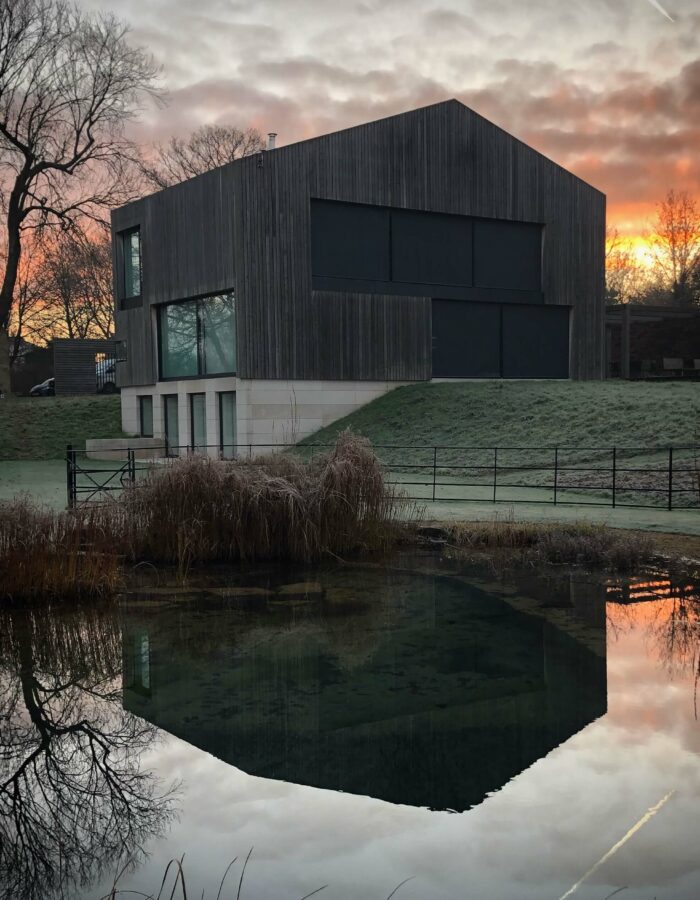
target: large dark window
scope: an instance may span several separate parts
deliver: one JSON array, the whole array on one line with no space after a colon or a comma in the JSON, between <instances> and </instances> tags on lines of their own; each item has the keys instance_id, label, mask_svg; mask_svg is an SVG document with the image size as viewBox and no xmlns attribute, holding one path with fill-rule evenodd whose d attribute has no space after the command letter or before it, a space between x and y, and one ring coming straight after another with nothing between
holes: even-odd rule
<instances>
[{"instance_id":1,"label":"large dark window","mask_svg":"<svg viewBox=\"0 0 700 900\"><path fill-rule=\"evenodd\" d=\"M472 284L472 222L468 217L401 210L391 210L392 281L399 282L468 286Z\"/></svg>"},{"instance_id":2,"label":"large dark window","mask_svg":"<svg viewBox=\"0 0 700 900\"><path fill-rule=\"evenodd\" d=\"M526 291L541 291L542 228L538 225L494 220L474 220L474 283L476 287Z\"/></svg>"},{"instance_id":3,"label":"large dark window","mask_svg":"<svg viewBox=\"0 0 700 900\"><path fill-rule=\"evenodd\" d=\"M317 275L332 277L390 281L390 241L389 210L381 207L319 201L312 201L312 271Z\"/></svg>"},{"instance_id":4,"label":"large dark window","mask_svg":"<svg viewBox=\"0 0 700 900\"><path fill-rule=\"evenodd\" d=\"M433 300L432 307L433 351L433 376L439 377L567 378L569 374L569 308L563 305L478 303L450 300Z\"/></svg>"},{"instance_id":5,"label":"large dark window","mask_svg":"<svg viewBox=\"0 0 700 900\"><path fill-rule=\"evenodd\" d=\"M136 227L120 233L123 267L123 299L129 299L141 296L142 272L140 228Z\"/></svg>"},{"instance_id":6,"label":"large dark window","mask_svg":"<svg viewBox=\"0 0 700 900\"><path fill-rule=\"evenodd\" d=\"M433 300L432 308L433 377L500 377L500 305L491 303L473 303L456 300Z\"/></svg>"},{"instance_id":7,"label":"large dark window","mask_svg":"<svg viewBox=\"0 0 700 900\"><path fill-rule=\"evenodd\" d=\"M503 354L502 371L504 377L519 378L569 378L569 307L546 305L507 305L503 308L502 349Z\"/></svg>"},{"instance_id":8,"label":"large dark window","mask_svg":"<svg viewBox=\"0 0 700 900\"><path fill-rule=\"evenodd\" d=\"M170 379L236 373L235 301L233 293L194 300L169 304L159 307L159 351L161 379Z\"/></svg>"},{"instance_id":9,"label":"large dark window","mask_svg":"<svg viewBox=\"0 0 700 900\"><path fill-rule=\"evenodd\" d=\"M424 296L485 302L531 303L543 302L541 280L542 225L478 218L470 216L311 199L311 247L312 283L315 290Z\"/></svg>"}]
</instances>

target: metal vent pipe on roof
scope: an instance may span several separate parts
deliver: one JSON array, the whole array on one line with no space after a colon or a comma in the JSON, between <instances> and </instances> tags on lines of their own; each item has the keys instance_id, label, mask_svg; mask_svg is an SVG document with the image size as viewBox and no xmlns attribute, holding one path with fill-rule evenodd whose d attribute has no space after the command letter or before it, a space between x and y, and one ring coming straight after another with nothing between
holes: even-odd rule
<instances>
[{"instance_id":1,"label":"metal vent pipe on roof","mask_svg":"<svg viewBox=\"0 0 700 900\"><path fill-rule=\"evenodd\" d=\"M273 150L275 149L277 133L272 132L267 134L267 150Z\"/></svg>"}]
</instances>

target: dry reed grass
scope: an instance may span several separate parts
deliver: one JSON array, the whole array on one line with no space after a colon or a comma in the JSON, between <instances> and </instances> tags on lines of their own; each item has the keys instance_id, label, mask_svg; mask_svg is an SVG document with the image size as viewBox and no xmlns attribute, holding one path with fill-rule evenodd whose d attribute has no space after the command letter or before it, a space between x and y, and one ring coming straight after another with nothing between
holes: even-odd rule
<instances>
[{"instance_id":1,"label":"dry reed grass","mask_svg":"<svg viewBox=\"0 0 700 900\"><path fill-rule=\"evenodd\" d=\"M601 524L589 523L560 523L544 524L524 523L503 519L496 519L491 521L453 524L447 528L450 543L460 555L471 556L487 553L498 555L500 561L508 561L531 565L583 565L619 571L629 571L650 561L654 556L654 543L651 536L621 532Z\"/></svg>"},{"instance_id":2,"label":"dry reed grass","mask_svg":"<svg viewBox=\"0 0 700 900\"><path fill-rule=\"evenodd\" d=\"M61 513L35 507L25 500L17 500L8 504L0 504L0 601L11 602L38 599L53 600L95 598L109 595L116 587L119 577L119 562L114 543L110 517L101 507Z\"/></svg>"},{"instance_id":3,"label":"dry reed grass","mask_svg":"<svg viewBox=\"0 0 700 900\"><path fill-rule=\"evenodd\" d=\"M197 562L282 559L308 563L327 555L342 556L362 551L367 552L387 550L397 538L400 519L410 516L413 507L385 484L381 466L368 440L344 431L332 452L305 462L288 455L277 454L251 460L216 460L199 456L181 460L153 473L126 491L114 514L119 517L120 543L129 558L176 564L181 572Z\"/></svg>"},{"instance_id":4,"label":"dry reed grass","mask_svg":"<svg viewBox=\"0 0 700 900\"><path fill-rule=\"evenodd\" d=\"M40 509L23 500L0 506L0 601L77 599L107 595L117 587L121 560L176 564L182 575L195 563L277 559L310 563L326 555L341 556L361 552L381 552L390 548L402 534L402 522L415 513L415 507L385 484L382 468L368 440L344 432L331 452L307 462L281 454L250 460L216 460L196 455L155 470L124 492L117 502L61 513Z\"/></svg>"}]
</instances>

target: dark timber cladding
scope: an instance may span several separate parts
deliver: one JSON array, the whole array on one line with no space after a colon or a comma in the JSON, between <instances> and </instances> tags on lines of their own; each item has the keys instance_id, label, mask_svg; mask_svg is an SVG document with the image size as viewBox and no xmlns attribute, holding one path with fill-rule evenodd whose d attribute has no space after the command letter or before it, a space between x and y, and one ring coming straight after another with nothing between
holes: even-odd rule
<instances>
[{"instance_id":1,"label":"dark timber cladding","mask_svg":"<svg viewBox=\"0 0 700 900\"><path fill-rule=\"evenodd\" d=\"M151 304L235 289L239 375L244 378L295 379L419 380L431 377L433 340L446 330L449 317L475 322L494 352L483 354L479 367L506 376L514 367L526 377L519 340L541 343L551 374L597 379L603 375L603 281L605 198L601 193L454 100L246 158L115 212L112 224L116 232L139 224L142 230L143 297L117 313L119 336L129 342L122 384L145 384L155 380ZM319 251L324 215L332 218L339 203L346 209L346 240ZM464 327L462 352L482 353L478 337ZM566 330L570 335L569 360L561 361ZM353 248L363 248L354 260L346 258ZM447 300L465 308L448 312Z\"/></svg>"},{"instance_id":2,"label":"dark timber cladding","mask_svg":"<svg viewBox=\"0 0 700 900\"><path fill-rule=\"evenodd\" d=\"M98 360L108 360L102 363L101 380L103 384L107 381L114 381L114 376L106 368L116 358L116 344L114 340L86 339L53 339L52 344L54 364L55 392L59 395L94 394L98 389Z\"/></svg>"}]
</instances>

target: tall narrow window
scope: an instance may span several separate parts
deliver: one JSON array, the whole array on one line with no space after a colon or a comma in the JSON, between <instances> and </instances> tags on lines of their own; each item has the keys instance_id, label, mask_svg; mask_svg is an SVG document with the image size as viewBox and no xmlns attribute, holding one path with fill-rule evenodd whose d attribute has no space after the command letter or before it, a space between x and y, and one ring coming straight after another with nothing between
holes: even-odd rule
<instances>
[{"instance_id":1,"label":"tall narrow window","mask_svg":"<svg viewBox=\"0 0 700 900\"><path fill-rule=\"evenodd\" d=\"M236 392L222 392L218 394L219 402L219 408L220 452L222 458L233 458L236 454Z\"/></svg>"},{"instance_id":2,"label":"tall narrow window","mask_svg":"<svg viewBox=\"0 0 700 900\"><path fill-rule=\"evenodd\" d=\"M148 696L151 692L151 660L150 639L149 632L140 630L133 635L133 680L129 687L137 692Z\"/></svg>"},{"instance_id":3,"label":"tall narrow window","mask_svg":"<svg viewBox=\"0 0 700 900\"><path fill-rule=\"evenodd\" d=\"M163 395L163 401L164 423L164 430L166 441L166 452L168 456L177 456L180 442L179 435L179 426L178 395Z\"/></svg>"},{"instance_id":4,"label":"tall narrow window","mask_svg":"<svg viewBox=\"0 0 700 900\"><path fill-rule=\"evenodd\" d=\"M142 287L142 273L140 227L136 227L121 234L122 243L123 263L124 298L131 298L140 296Z\"/></svg>"},{"instance_id":5,"label":"tall narrow window","mask_svg":"<svg viewBox=\"0 0 700 900\"><path fill-rule=\"evenodd\" d=\"M203 393L194 393L189 395L190 399L191 437L190 443L194 452L204 452L207 445L206 414L206 395Z\"/></svg>"},{"instance_id":6,"label":"tall narrow window","mask_svg":"<svg viewBox=\"0 0 700 900\"><path fill-rule=\"evenodd\" d=\"M153 398L149 395L144 395L138 397L139 403L139 414L140 436L145 437L153 437Z\"/></svg>"}]
</instances>

